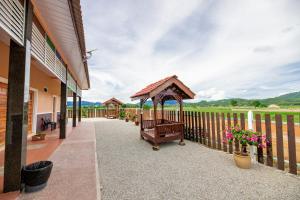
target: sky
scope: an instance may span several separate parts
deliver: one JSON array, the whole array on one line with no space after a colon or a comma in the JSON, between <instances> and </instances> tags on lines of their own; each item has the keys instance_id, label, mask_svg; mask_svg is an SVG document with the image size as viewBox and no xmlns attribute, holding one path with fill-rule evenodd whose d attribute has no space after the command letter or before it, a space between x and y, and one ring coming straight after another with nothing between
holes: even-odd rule
<instances>
[{"instance_id":1,"label":"sky","mask_svg":"<svg viewBox=\"0 0 300 200\"><path fill-rule=\"evenodd\" d=\"M130 96L149 84L168 76L176 74L197 96L191 101L216 100L226 98L260 98L273 97L291 92L300 91L300 0L246 0L240 1L230 0L111 0L81 0L87 50L97 49L88 61L91 85L91 89L83 92L83 100L102 102L114 96L124 102L131 102Z\"/></svg>"}]
</instances>

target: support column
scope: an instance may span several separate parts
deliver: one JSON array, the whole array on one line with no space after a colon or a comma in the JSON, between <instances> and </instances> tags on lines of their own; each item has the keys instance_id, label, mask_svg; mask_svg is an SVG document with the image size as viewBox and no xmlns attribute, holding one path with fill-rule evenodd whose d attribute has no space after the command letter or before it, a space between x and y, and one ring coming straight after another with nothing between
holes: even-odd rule
<instances>
[{"instance_id":1,"label":"support column","mask_svg":"<svg viewBox=\"0 0 300 200\"><path fill-rule=\"evenodd\" d=\"M81 97L79 97L78 102L78 122L81 122L81 111L82 113L81 106ZM96 116L96 111L95 113L95 118Z\"/></svg>"},{"instance_id":2,"label":"support column","mask_svg":"<svg viewBox=\"0 0 300 200\"><path fill-rule=\"evenodd\" d=\"M66 124L67 108L66 103L67 105L67 85L65 83L61 82L61 94L60 111L60 133L59 138L61 139L65 139L66 137Z\"/></svg>"},{"instance_id":3,"label":"support column","mask_svg":"<svg viewBox=\"0 0 300 200\"><path fill-rule=\"evenodd\" d=\"M144 100L141 99L140 102L140 131L141 131L145 130L143 128L143 106Z\"/></svg>"},{"instance_id":4,"label":"support column","mask_svg":"<svg viewBox=\"0 0 300 200\"><path fill-rule=\"evenodd\" d=\"M164 102L165 101L161 100L161 114L162 118L162 122L163 124L165 119L164 110Z\"/></svg>"},{"instance_id":5,"label":"support column","mask_svg":"<svg viewBox=\"0 0 300 200\"><path fill-rule=\"evenodd\" d=\"M72 123L74 128L75 126L76 128L76 119L77 111L76 113L77 107L77 95L74 91L73 93L73 123Z\"/></svg>"},{"instance_id":6,"label":"support column","mask_svg":"<svg viewBox=\"0 0 300 200\"><path fill-rule=\"evenodd\" d=\"M28 107L29 97L30 73L31 51L32 20L33 14L33 7L30 0L25 0L25 17L24 46L20 45L12 40L10 42L9 67L8 83L7 102L6 130L5 147L4 176L4 192L16 191L21 189L21 172L22 168L26 163L27 139L28 127Z\"/></svg>"}]
</instances>

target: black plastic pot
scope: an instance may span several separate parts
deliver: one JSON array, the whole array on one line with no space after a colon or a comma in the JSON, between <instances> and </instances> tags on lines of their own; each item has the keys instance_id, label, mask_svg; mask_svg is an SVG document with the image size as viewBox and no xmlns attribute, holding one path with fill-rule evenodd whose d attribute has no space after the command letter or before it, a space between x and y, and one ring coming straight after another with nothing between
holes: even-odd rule
<instances>
[{"instance_id":1,"label":"black plastic pot","mask_svg":"<svg viewBox=\"0 0 300 200\"><path fill-rule=\"evenodd\" d=\"M23 182L25 185L25 192L33 192L38 191L46 187L48 179L50 176L53 165L54 164L50 161L40 161L28 165L23 168L22 171L22 178Z\"/></svg>"}]
</instances>

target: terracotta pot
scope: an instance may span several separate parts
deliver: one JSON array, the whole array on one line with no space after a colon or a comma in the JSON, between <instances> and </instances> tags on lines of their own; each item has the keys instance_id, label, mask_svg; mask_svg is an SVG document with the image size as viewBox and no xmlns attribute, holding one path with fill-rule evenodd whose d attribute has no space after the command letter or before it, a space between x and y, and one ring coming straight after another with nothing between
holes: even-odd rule
<instances>
[{"instance_id":1,"label":"terracotta pot","mask_svg":"<svg viewBox=\"0 0 300 200\"><path fill-rule=\"evenodd\" d=\"M135 121L135 125L138 126L139 125L139 121Z\"/></svg>"},{"instance_id":2,"label":"terracotta pot","mask_svg":"<svg viewBox=\"0 0 300 200\"><path fill-rule=\"evenodd\" d=\"M247 169L251 168L251 159L250 155L241 155L240 153L234 152L234 160L237 166L238 167L243 169Z\"/></svg>"},{"instance_id":3,"label":"terracotta pot","mask_svg":"<svg viewBox=\"0 0 300 200\"><path fill-rule=\"evenodd\" d=\"M128 120L130 119L125 119L126 122L130 121Z\"/></svg>"}]
</instances>

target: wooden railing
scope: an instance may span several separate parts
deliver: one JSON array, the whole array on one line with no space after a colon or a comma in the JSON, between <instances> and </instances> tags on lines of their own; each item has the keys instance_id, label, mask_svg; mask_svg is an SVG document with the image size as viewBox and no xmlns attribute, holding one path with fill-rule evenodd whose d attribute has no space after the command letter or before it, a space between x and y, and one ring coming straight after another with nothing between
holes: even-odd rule
<instances>
[{"instance_id":1,"label":"wooden railing","mask_svg":"<svg viewBox=\"0 0 300 200\"><path fill-rule=\"evenodd\" d=\"M166 123L158 125L156 125L156 135L157 133L160 137L164 137L170 135L178 134L182 133L184 126L184 124L182 123L173 122L171 123Z\"/></svg>"},{"instance_id":2,"label":"wooden railing","mask_svg":"<svg viewBox=\"0 0 300 200\"><path fill-rule=\"evenodd\" d=\"M281 170L285 170L293 174L300 174L300 126L295 124L294 119L294 115L286 115L286 123L281 114L275 114L275 121L272 121L272 115L268 114L255 114L253 126L254 131L266 134L266 136L270 142L267 145L266 149L257 148L257 152L256 156L259 163L267 165L267 166L276 167ZM234 142L230 144L226 142L225 134L224 131L226 127L231 127L238 124L243 129L248 129L248 123L245 117L246 113L225 113L203 112L184 111L184 135L185 139L193 141L209 147L213 149L221 150L232 154L235 149L239 148L239 144ZM164 115L170 120L176 118L176 111L172 111L166 110Z\"/></svg>"}]
</instances>

